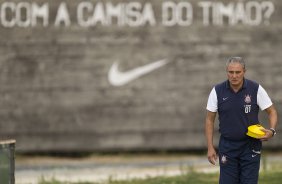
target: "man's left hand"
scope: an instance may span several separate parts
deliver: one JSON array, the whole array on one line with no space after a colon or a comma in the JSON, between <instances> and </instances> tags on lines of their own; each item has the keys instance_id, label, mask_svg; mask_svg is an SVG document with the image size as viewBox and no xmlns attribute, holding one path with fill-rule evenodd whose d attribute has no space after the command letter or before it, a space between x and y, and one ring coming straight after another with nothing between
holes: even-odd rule
<instances>
[{"instance_id":1,"label":"man's left hand","mask_svg":"<svg viewBox=\"0 0 282 184\"><path fill-rule=\"evenodd\" d=\"M271 130L267 129L263 129L265 128L261 129L264 133L265 131L265 135L259 139L262 141L267 141L273 137L273 132Z\"/></svg>"}]
</instances>

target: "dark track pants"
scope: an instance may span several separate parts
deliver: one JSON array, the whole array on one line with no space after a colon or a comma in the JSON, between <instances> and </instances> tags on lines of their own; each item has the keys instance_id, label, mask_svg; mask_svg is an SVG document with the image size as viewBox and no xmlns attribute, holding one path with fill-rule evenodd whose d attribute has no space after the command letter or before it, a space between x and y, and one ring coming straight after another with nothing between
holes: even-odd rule
<instances>
[{"instance_id":1,"label":"dark track pants","mask_svg":"<svg viewBox=\"0 0 282 184\"><path fill-rule=\"evenodd\" d=\"M262 144L260 140L250 138L250 139L242 141L232 141L221 137L219 144L219 151L220 173L220 177L219 184L258 184L258 177L259 173L260 163L261 150Z\"/></svg>"}]
</instances>

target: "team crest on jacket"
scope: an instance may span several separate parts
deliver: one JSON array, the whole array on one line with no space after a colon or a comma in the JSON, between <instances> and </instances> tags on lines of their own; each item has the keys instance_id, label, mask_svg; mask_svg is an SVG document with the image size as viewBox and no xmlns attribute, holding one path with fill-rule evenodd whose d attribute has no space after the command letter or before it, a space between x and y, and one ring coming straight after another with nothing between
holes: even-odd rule
<instances>
[{"instance_id":1,"label":"team crest on jacket","mask_svg":"<svg viewBox=\"0 0 282 184\"><path fill-rule=\"evenodd\" d=\"M251 103L251 95L247 94L249 95L245 95L245 100L243 100L247 103Z\"/></svg>"},{"instance_id":2,"label":"team crest on jacket","mask_svg":"<svg viewBox=\"0 0 282 184\"><path fill-rule=\"evenodd\" d=\"M227 160L227 157L224 155L222 155L221 159L221 163L224 164L226 164Z\"/></svg>"}]
</instances>

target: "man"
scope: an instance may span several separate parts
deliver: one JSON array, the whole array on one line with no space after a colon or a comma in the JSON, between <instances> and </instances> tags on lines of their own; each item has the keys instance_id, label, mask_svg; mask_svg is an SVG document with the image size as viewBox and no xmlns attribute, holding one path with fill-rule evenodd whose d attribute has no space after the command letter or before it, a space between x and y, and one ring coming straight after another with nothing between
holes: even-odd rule
<instances>
[{"instance_id":1,"label":"man","mask_svg":"<svg viewBox=\"0 0 282 184\"><path fill-rule=\"evenodd\" d=\"M277 124L277 113L275 108L268 95L262 86L253 81L244 78L246 72L244 59L240 57L231 57L226 64L227 80L215 86L210 93L207 105L207 112L205 126L205 131L208 149L207 156L210 163L215 165L217 159L219 156L220 170L219 184L257 184L260 164L261 141L266 141L271 139L276 133L275 129ZM267 112L269 124L269 129L261 129L266 134L259 139L252 138L246 135L248 126L260 123L258 119L259 108ZM213 134L215 117L218 112L220 137L219 146L219 155L218 157L213 144Z\"/></svg>"}]
</instances>

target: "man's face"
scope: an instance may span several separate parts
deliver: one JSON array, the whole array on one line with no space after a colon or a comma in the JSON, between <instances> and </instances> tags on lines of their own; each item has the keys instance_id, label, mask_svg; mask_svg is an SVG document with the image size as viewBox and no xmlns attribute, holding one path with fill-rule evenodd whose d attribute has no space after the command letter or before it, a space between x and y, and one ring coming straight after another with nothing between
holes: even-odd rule
<instances>
[{"instance_id":1,"label":"man's face","mask_svg":"<svg viewBox=\"0 0 282 184\"><path fill-rule=\"evenodd\" d=\"M231 63L227 66L226 70L227 72L227 76L229 81L232 86L239 86L244 83L243 82L245 71L243 67L240 63Z\"/></svg>"}]
</instances>

